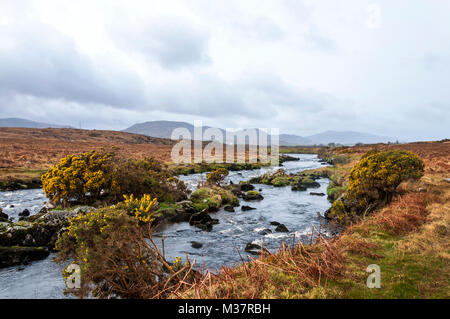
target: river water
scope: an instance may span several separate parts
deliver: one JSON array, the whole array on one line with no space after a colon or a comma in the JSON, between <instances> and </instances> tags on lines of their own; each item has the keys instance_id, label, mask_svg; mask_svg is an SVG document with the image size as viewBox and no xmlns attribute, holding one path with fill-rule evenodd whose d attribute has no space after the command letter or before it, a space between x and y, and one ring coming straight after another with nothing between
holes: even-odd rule
<instances>
[{"instance_id":1,"label":"river water","mask_svg":"<svg viewBox=\"0 0 450 319\"><path fill-rule=\"evenodd\" d=\"M331 206L325 197L310 195L310 191L326 193L328 179L317 179L321 186L315 189L309 189L305 192L292 192L289 187L275 187L267 185L255 185L256 189L264 196L264 200L247 202L242 199L240 203L257 209L243 212L239 206L234 213L221 210L210 215L219 220L219 224L215 225L210 233L191 226L187 222L165 225L154 235L157 242L164 236L166 259L172 260L179 255L184 260L187 253L190 260L195 260L197 265L204 266L213 271L224 265L231 265L242 262L237 250L244 259L254 257L244 251L246 244L250 242L264 246L272 251L278 249L283 241L289 243L300 240L311 231L312 227L319 228L321 222L316 213L322 213ZM47 259L33 262L26 266L16 266L0 270L0 298L68 298L62 293L65 286L61 273L64 266L52 262L54 255L50 255ZM0 207L17 221L19 212L26 208L33 214L39 211L46 199L41 190L25 190L12 192L0 192ZM317 168L322 166L316 155L302 154L291 154L300 160L285 162L282 167L289 173L295 173L303 170ZM265 167L258 170L231 172L226 181L237 183L278 169L281 167ZM195 174L181 177L191 189L195 189L198 182L206 178L206 174ZM269 223L273 221L282 223L289 229L288 233L275 232L275 227ZM191 241L202 243L202 248L192 248ZM270 229L271 233L264 235L259 234L265 229Z\"/></svg>"}]
</instances>

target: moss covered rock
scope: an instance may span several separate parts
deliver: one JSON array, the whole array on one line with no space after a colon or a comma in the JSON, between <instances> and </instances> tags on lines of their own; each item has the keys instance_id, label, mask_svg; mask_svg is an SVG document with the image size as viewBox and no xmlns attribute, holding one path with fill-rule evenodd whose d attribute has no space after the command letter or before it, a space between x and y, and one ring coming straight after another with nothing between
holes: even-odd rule
<instances>
[{"instance_id":1,"label":"moss covered rock","mask_svg":"<svg viewBox=\"0 0 450 319\"><path fill-rule=\"evenodd\" d=\"M49 255L49 251L44 247L22 247L15 246L11 247L0 247L0 268L3 268L21 264L25 264L30 261L44 259Z\"/></svg>"}]
</instances>

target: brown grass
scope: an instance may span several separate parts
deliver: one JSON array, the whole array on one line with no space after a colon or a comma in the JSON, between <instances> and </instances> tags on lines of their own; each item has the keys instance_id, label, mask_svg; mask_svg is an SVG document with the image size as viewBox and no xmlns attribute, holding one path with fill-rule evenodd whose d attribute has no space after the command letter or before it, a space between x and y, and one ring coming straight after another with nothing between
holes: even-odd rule
<instances>
[{"instance_id":1,"label":"brown grass","mask_svg":"<svg viewBox=\"0 0 450 319\"><path fill-rule=\"evenodd\" d=\"M70 154L86 152L93 150L98 150L112 151L125 158L131 158L142 159L146 157L152 157L160 161L165 162L170 160L171 149L174 142L170 140L150 137L136 134L114 131L98 131L71 129L58 129L0 128L0 168L22 168L39 170L46 169L59 162L60 159Z\"/></svg>"}]
</instances>

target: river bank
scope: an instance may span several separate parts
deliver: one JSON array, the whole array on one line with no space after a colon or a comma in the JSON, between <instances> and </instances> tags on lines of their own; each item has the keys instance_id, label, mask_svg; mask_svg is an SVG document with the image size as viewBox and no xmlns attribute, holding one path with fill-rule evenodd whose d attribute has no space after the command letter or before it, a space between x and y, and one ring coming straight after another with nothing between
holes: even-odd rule
<instances>
[{"instance_id":1,"label":"river bank","mask_svg":"<svg viewBox=\"0 0 450 319\"><path fill-rule=\"evenodd\" d=\"M450 168L448 161L450 153L449 144L436 142L399 145L382 145L378 148L383 150L398 149L412 151L421 157L425 163L425 174L420 180L406 182L400 185L395 198L389 205L376 211L349 227L338 237L328 240L317 238L314 244L307 246L300 244L292 248L287 247L273 254L267 254L256 260L234 267L228 267L217 274L206 275L205 280L190 287L180 296L186 298L449 298L448 288L450 277L450 258L448 251L450 244L450 220L448 212L450 208L450 184L449 180ZM347 157L347 163L319 169L335 176L334 181L346 188L346 179L351 168L371 148L371 146L334 149L334 155ZM381 273L381 288L369 288L366 283L369 275L366 270L368 265L379 265Z\"/></svg>"},{"instance_id":2,"label":"river bank","mask_svg":"<svg viewBox=\"0 0 450 319\"><path fill-rule=\"evenodd\" d=\"M157 239L166 236L165 242L166 250L170 258L187 254L197 261L198 265L204 265L213 270L222 266L235 264L240 262L240 258L236 251L236 247L245 256L253 257L252 253L244 252L248 243L267 246L271 250L276 250L283 241L300 240L305 233L313 226L320 227L321 219L317 216L317 212L326 210L330 205L326 198L312 195L308 191L301 194L292 192L287 188L277 188L266 185L256 186L264 197L263 201L251 202L241 201L242 206L233 213L222 208L217 212L210 215L219 220L211 232L206 232L190 225L186 222L164 225L156 235ZM293 173L301 170L317 168L323 166L316 155L296 155L300 160L285 162L283 167L288 171ZM17 266L0 270L0 283L5 282L5 287L11 292L11 296L15 295L14 287L21 287L20 279L23 266ZM255 170L248 170L231 172L226 181L237 183L279 168L266 166ZM14 200L8 199L8 205L14 205L18 213L26 204L17 200L35 198L42 201L41 193L36 190L28 190L30 196L18 195L15 206ZM180 177L193 189L206 177L204 173ZM55 282L48 282L48 286L55 283L55 287L59 285L61 276L60 268L53 267ZM283 223L289 231L285 232L277 232L271 222ZM31 267L42 267L43 262L32 262L24 268L32 274ZM328 180L323 178L320 182L320 192L325 192L328 184ZM43 291L54 291L42 283L38 283ZM193 248L192 240L201 244L201 248ZM256 209L249 211L242 210L243 206L250 206ZM4 291L0 296L7 298L8 292ZM44 292L38 298L49 297ZM36 295L28 294L32 299ZM38 211L36 207L32 214ZM35 288L30 287L30 292ZM6 198L0 198L5 202ZM10 282L16 282L16 286Z\"/></svg>"}]
</instances>

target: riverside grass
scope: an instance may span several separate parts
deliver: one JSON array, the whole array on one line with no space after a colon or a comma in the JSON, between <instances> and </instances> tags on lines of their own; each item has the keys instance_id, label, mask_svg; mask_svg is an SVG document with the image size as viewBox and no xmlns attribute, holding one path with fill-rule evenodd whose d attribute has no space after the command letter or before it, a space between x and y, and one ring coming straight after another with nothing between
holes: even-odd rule
<instances>
[{"instance_id":1,"label":"riverside grass","mask_svg":"<svg viewBox=\"0 0 450 319\"><path fill-rule=\"evenodd\" d=\"M283 246L277 253L271 254L264 250L261 257L244 263L235 267L223 267L217 275L209 273L181 293L174 294L172 298L369 298L449 298L450 272L450 183L445 180L448 174L447 157L444 152L440 158L424 156L425 166L425 174L419 181L402 183L394 199L388 206L376 211L361 221L348 227L340 236L327 240L312 231L311 236L314 240L311 245L298 244L293 247ZM369 264L379 264L381 271L381 288L368 289L366 282L368 275L366 269ZM355 148L350 148L353 160L349 163L339 164L333 168L321 168L320 170L330 169L341 176L347 174L359 156L355 156Z\"/></svg>"}]
</instances>

